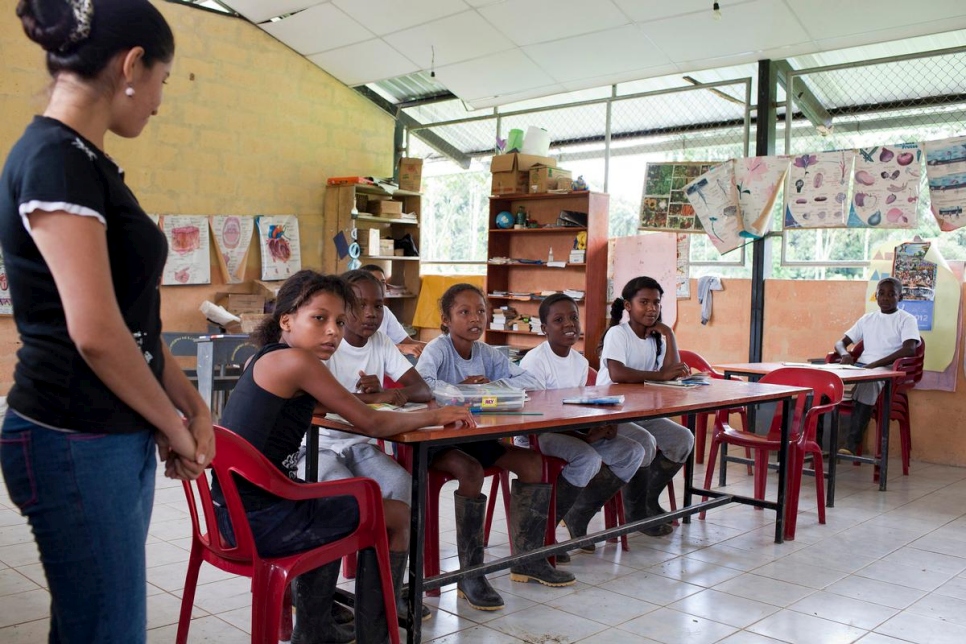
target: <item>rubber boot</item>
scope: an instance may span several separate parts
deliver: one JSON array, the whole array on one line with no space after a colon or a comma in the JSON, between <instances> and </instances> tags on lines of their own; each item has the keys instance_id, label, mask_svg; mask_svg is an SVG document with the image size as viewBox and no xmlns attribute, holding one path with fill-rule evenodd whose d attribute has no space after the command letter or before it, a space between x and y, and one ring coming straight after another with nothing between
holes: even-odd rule
<instances>
[{"instance_id":1,"label":"rubber boot","mask_svg":"<svg viewBox=\"0 0 966 644\"><path fill-rule=\"evenodd\" d=\"M394 592L396 599L396 608L398 617L407 615L408 607L408 593L402 593L401 591L406 571L406 564L408 560L408 553L390 551L390 567L392 576ZM431 616L430 610L424 603L422 606L421 620L426 622Z\"/></svg>"},{"instance_id":2,"label":"rubber boot","mask_svg":"<svg viewBox=\"0 0 966 644\"><path fill-rule=\"evenodd\" d=\"M379 566L375 552L371 547L358 552L358 562L355 589L355 630L356 640L361 644L382 644L389 641L387 618L382 592ZM391 628L398 628L394 622Z\"/></svg>"},{"instance_id":3,"label":"rubber boot","mask_svg":"<svg viewBox=\"0 0 966 644\"><path fill-rule=\"evenodd\" d=\"M649 481L651 477L651 469L655 464L657 456L651 464L640 468L622 490L625 518L626 522L632 522L649 517L647 506L647 499L649 488ZM669 524L664 524L648 528L640 528L640 532L649 536L665 536L673 532L673 527Z\"/></svg>"},{"instance_id":4,"label":"rubber boot","mask_svg":"<svg viewBox=\"0 0 966 644\"><path fill-rule=\"evenodd\" d=\"M461 568L482 564L484 559L483 536L486 505L486 496L481 494L475 499L464 497L454 492L457 548ZM504 601L497 591L493 588L483 574L464 578L457 582L457 596L465 599L474 609L489 611L498 610L504 608Z\"/></svg>"},{"instance_id":5,"label":"rubber boot","mask_svg":"<svg viewBox=\"0 0 966 644\"><path fill-rule=\"evenodd\" d=\"M355 618L353 610L337 602L333 602L332 607L333 618L336 623L342 625L352 624Z\"/></svg>"},{"instance_id":6,"label":"rubber boot","mask_svg":"<svg viewBox=\"0 0 966 644\"><path fill-rule=\"evenodd\" d=\"M565 520L571 538L586 536L590 520L598 513L606 502L624 486L625 482L615 475L606 465L602 465L599 471L583 490L567 514Z\"/></svg>"},{"instance_id":7,"label":"rubber boot","mask_svg":"<svg viewBox=\"0 0 966 644\"><path fill-rule=\"evenodd\" d=\"M873 411L874 407L857 401L853 401L853 409L851 414L849 431L846 438L845 449L849 455L853 455L857 453Z\"/></svg>"},{"instance_id":8,"label":"rubber boot","mask_svg":"<svg viewBox=\"0 0 966 644\"><path fill-rule=\"evenodd\" d=\"M575 486L568 481L563 475L557 478L556 491L555 517L558 525L563 520L584 488ZM561 553L554 556L557 564L567 564L571 561L569 553Z\"/></svg>"},{"instance_id":9,"label":"rubber boot","mask_svg":"<svg viewBox=\"0 0 966 644\"><path fill-rule=\"evenodd\" d=\"M659 503L660 496L678 471L683 467L683 463L677 463L666 458L663 453L659 452L648 467L647 493L645 499L645 511L647 517L658 516L668 513ZM669 522L641 531L650 536L663 536L673 532L673 526Z\"/></svg>"},{"instance_id":10,"label":"rubber boot","mask_svg":"<svg viewBox=\"0 0 966 644\"><path fill-rule=\"evenodd\" d=\"M296 609L296 615L291 644L349 644L356 639L351 630L337 624L334 620L331 607L335 593L341 561L337 560L300 575L296 580L293 599Z\"/></svg>"},{"instance_id":11,"label":"rubber boot","mask_svg":"<svg viewBox=\"0 0 966 644\"><path fill-rule=\"evenodd\" d=\"M510 535L515 555L532 551L543 546L545 541L550 499L552 489L550 484L537 483L525 484L514 478L512 485L509 523ZM532 580L551 587L568 586L576 583L573 573L557 570L544 558L511 567L510 581L525 582Z\"/></svg>"}]
</instances>

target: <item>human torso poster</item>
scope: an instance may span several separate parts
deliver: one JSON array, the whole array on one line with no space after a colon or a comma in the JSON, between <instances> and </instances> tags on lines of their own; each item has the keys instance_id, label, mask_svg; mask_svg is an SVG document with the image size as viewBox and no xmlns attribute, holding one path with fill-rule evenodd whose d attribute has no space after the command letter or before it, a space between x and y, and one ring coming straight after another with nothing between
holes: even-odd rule
<instances>
[{"instance_id":1,"label":"human torso poster","mask_svg":"<svg viewBox=\"0 0 966 644\"><path fill-rule=\"evenodd\" d=\"M261 216L256 218L261 254L261 279L268 281L275 280L283 280L301 269L300 247L298 221L295 215L281 215L277 216Z\"/></svg>"},{"instance_id":2,"label":"human torso poster","mask_svg":"<svg viewBox=\"0 0 966 644\"><path fill-rule=\"evenodd\" d=\"M208 218L203 216L173 215L162 215L160 219L160 228L167 238L169 247L168 256L163 273L162 285L206 284L210 283L210 256L208 236Z\"/></svg>"}]
</instances>

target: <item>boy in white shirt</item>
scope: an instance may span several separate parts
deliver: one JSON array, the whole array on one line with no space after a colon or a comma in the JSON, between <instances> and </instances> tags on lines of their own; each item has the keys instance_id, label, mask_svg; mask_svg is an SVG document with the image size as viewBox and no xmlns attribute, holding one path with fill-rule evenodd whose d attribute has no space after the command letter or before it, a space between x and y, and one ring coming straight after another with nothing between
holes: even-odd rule
<instances>
[{"instance_id":1,"label":"boy in white shirt","mask_svg":"<svg viewBox=\"0 0 966 644\"><path fill-rule=\"evenodd\" d=\"M384 308L383 320L378 330L390 338L400 352L415 359L419 357L426 343L414 340L409 335L390 309ZM380 282L385 293L387 281L386 274L378 264L367 264L360 269L370 273Z\"/></svg>"},{"instance_id":2,"label":"boy in white shirt","mask_svg":"<svg viewBox=\"0 0 966 644\"><path fill-rule=\"evenodd\" d=\"M868 368L890 366L896 359L914 355L920 339L915 316L897 307L902 298L902 284L896 277L888 277L879 281L876 288L876 301L880 311L864 314L835 345L835 350L841 357L841 364L853 364L854 360L847 348L853 343L863 342L863 350L858 365ZM882 381L857 384L852 393L853 405L846 445L839 453L853 455L861 443L875 404L883 387Z\"/></svg>"}]
</instances>

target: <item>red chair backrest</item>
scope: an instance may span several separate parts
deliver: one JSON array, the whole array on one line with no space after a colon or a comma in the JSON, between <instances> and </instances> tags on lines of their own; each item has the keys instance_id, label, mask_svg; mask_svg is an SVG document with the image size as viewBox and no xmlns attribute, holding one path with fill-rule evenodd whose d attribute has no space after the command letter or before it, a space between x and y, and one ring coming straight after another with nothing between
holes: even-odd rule
<instances>
[{"instance_id":1,"label":"red chair backrest","mask_svg":"<svg viewBox=\"0 0 966 644\"><path fill-rule=\"evenodd\" d=\"M844 388L841 378L837 375L820 369L801 367L786 367L773 371L761 378L760 382L779 385L805 387L812 390L812 403L806 412L807 392L796 397L793 421L793 426L796 436L802 437L801 431L807 440L812 440L817 426L817 420L822 414L831 412L842 400ZM780 430L781 414L781 404L778 405L769 433L776 433Z\"/></svg>"},{"instance_id":2,"label":"red chair backrest","mask_svg":"<svg viewBox=\"0 0 966 644\"><path fill-rule=\"evenodd\" d=\"M852 355L853 361L857 361L864 348L864 342L860 340L859 342L855 344L849 349L849 353ZM831 351L826 355L825 360L826 363L841 363L841 356L835 351Z\"/></svg>"},{"instance_id":3,"label":"red chair backrest","mask_svg":"<svg viewBox=\"0 0 966 644\"><path fill-rule=\"evenodd\" d=\"M714 369L710 363L699 354L695 352L687 350L679 350L681 361L685 363L691 370L707 373L713 378L720 379L724 379L724 375Z\"/></svg>"},{"instance_id":4,"label":"red chair backrest","mask_svg":"<svg viewBox=\"0 0 966 644\"><path fill-rule=\"evenodd\" d=\"M598 373L597 370L592 367L588 367L588 373L587 377L586 386L592 386L596 385L597 377Z\"/></svg>"}]
</instances>

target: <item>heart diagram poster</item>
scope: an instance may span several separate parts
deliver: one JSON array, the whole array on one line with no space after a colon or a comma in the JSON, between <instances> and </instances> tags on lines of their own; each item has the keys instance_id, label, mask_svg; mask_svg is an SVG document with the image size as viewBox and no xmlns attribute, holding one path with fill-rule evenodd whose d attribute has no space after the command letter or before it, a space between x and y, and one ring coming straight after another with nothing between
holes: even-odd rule
<instances>
[{"instance_id":1,"label":"heart diagram poster","mask_svg":"<svg viewBox=\"0 0 966 644\"><path fill-rule=\"evenodd\" d=\"M210 259L208 221L206 216L174 215L162 215L160 219L160 227L168 241L169 251L162 278L162 285L210 284Z\"/></svg>"},{"instance_id":2,"label":"heart diagram poster","mask_svg":"<svg viewBox=\"0 0 966 644\"><path fill-rule=\"evenodd\" d=\"M298 221L295 215L278 215L256 217L261 255L261 279L266 281L283 280L301 269L300 246Z\"/></svg>"}]
</instances>

